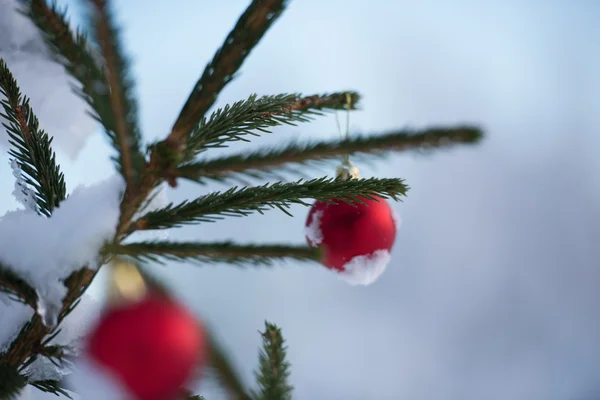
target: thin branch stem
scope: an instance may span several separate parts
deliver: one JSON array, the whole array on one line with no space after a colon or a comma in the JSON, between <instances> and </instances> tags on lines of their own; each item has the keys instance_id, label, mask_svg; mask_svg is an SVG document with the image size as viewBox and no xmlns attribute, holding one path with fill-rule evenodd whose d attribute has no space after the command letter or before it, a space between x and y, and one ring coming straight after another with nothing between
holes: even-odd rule
<instances>
[{"instance_id":1,"label":"thin branch stem","mask_svg":"<svg viewBox=\"0 0 600 400\"><path fill-rule=\"evenodd\" d=\"M277 259L293 259L303 261L319 261L321 256L320 250L304 246L276 245L240 245L229 242L206 243L198 242L156 242L144 242L119 245L111 245L108 249L113 255L128 256L141 260L160 262L168 260L179 261L196 261L202 263L211 263L218 262L234 264L272 265Z\"/></svg>"},{"instance_id":2,"label":"thin branch stem","mask_svg":"<svg viewBox=\"0 0 600 400\"><path fill-rule=\"evenodd\" d=\"M206 67L201 77L196 84L183 107L172 129L170 136L172 140L179 141L186 139L194 127L214 103L218 95L225 85L231 80L253 48L282 13L286 5L287 0L253 0L241 17L220 48Z\"/></svg>"},{"instance_id":3,"label":"thin branch stem","mask_svg":"<svg viewBox=\"0 0 600 400\"><path fill-rule=\"evenodd\" d=\"M193 162L184 164L176 170L177 176L202 183L203 179L222 180L235 177L237 175L245 175L255 178L271 174L277 169L288 168L290 164L308 164L312 162L322 162L350 155L361 157L366 155L375 156L384 156L394 152L443 148L448 148L459 145L470 145L478 143L482 137L481 130L475 127L466 126L444 128L431 128L420 130L405 130L378 135L368 136L356 136L341 140L300 143L291 143L281 148L269 149L262 149L252 152L247 152L204 161Z\"/></svg>"}]
</instances>

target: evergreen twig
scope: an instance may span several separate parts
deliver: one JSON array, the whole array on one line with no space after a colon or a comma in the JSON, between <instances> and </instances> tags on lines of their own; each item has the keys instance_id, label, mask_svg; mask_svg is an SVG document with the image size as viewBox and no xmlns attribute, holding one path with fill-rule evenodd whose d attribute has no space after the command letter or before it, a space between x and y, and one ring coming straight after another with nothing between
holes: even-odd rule
<instances>
[{"instance_id":1,"label":"evergreen twig","mask_svg":"<svg viewBox=\"0 0 600 400\"><path fill-rule=\"evenodd\" d=\"M241 188L234 187L224 192L213 192L191 201L185 201L177 205L170 204L164 208L147 213L131 225L132 231L140 230L163 229L201 222L210 222L221 219L225 216L245 216L255 212L261 213L270 208L277 208L287 214L291 215L287 209L293 204L310 205L301 199L309 198L320 200L336 199L349 203L360 202L359 197L373 198L373 196L397 199L405 194L408 189L402 179L392 178L381 179L375 178L352 180L348 181L340 179L320 178L304 182L300 180L296 182L267 184L255 187Z\"/></svg>"},{"instance_id":2,"label":"evergreen twig","mask_svg":"<svg viewBox=\"0 0 600 400\"><path fill-rule=\"evenodd\" d=\"M300 143L291 143L280 148L270 149L261 149L257 151L237 154L214 159L187 163L180 166L177 170L178 177L200 182L206 179L210 179L219 181L241 175L245 175L255 178L271 174L275 169L285 167L290 164L305 164L336 159L344 155L363 156L367 154L371 156L383 156L393 152L450 147L456 145L469 145L478 143L482 137L482 131L476 127L466 126L460 126L452 128L432 128L420 130L405 130L374 136L357 136L341 140Z\"/></svg>"},{"instance_id":3,"label":"evergreen twig","mask_svg":"<svg viewBox=\"0 0 600 400\"><path fill-rule=\"evenodd\" d=\"M241 245L229 242L204 243L200 242L183 242L149 241L119 245L111 245L107 248L112 254L131 257L143 261L163 262L167 260L176 261L196 261L202 263L225 263L241 265L245 264L271 266L278 259L292 259L300 261L317 261L321 259L320 250L304 246L282 245Z\"/></svg>"},{"instance_id":4,"label":"evergreen twig","mask_svg":"<svg viewBox=\"0 0 600 400\"><path fill-rule=\"evenodd\" d=\"M286 349L281 331L277 326L265 321L265 331L261 333L263 341L263 348L260 352L259 357L259 370L255 373L259 387L259 391L253 394L253 400L291 400L293 387L288 383L290 363L285 360Z\"/></svg>"},{"instance_id":5,"label":"evergreen twig","mask_svg":"<svg viewBox=\"0 0 600 400\"><path fill-rule=\"evenodd\" d=\"M311 115L320 114L320 110L334 110L346 107L346 93L339 92L330 94L306 96L284 94L273 96L264 96L259 98L255 95L251 95L248 99L239 101L233 104L217 110L211 114L210 119L203 118L197 126L192 131L185 150L184 160L188 161L195 155L209 148L224 147L224 143L228 141L249 141L245 136L259 136L258 132L269 133L269 128L275 126L284 124L293 125L297 122L309 122ZM359 95L355 92L347 92L351 95L353 108L359 100Z\"/></svg>"},{"instance_id":6,"label":"evergreen twig","mask_svg":"<svg viewBox=\"0 0 600 400\"><path fill-rule=\"evenodd\" d=\"M4 61L0 58L0 94L7 99L0 101L4 113L0 112L0 117L6 120L7 124L2 124L6 129L9 136L9 143L14 147L9 150L9 154L15 158L21 169L25 174L24 179L26 184L34 188L36 193L36 202L40 213L46 216L50 216L52 212L66 197L66 187L64 176L56 162L56 156L51 147L52 139L43 130L39 129L39 122L32 109L27 98L22 96L17 82Z\"/></svg>"},{"instance_id":7,"label":"evergreen twig","mask_svg":"<svg viewBox=\"0 0 600 400\"><path fill-rule=\"evenodd\" d=\"M277 19L286 7L287 0L253 0L241 16L232 30L205 69L201 77L196 83L182 109L172 129L170 138L176 142L186 138L213 104L223 87L230 82L246 58L268 29Z\"/></svg>"},{"instance_id":8,"label":"evergreen twig","mask_svg":"<svg viewBox=\"0 0 600 400\"><path fill-rule=\"evenodd\" d=\"M118 166L126 181L129 186L138 182L140 170L145 166L145 160L141 150L141 136L139 131L137 113L137 104L133 94L133 80L130 75L128 61L125 57L119 39L119 33L113 18L108 0L88 0L91 4L93 24L92 34L100 49L105 62L105 80L108 91L110 105L113 119L111 128L106 127L109 136L114 146L118 151Z\"/></svg>"}]
</instances>

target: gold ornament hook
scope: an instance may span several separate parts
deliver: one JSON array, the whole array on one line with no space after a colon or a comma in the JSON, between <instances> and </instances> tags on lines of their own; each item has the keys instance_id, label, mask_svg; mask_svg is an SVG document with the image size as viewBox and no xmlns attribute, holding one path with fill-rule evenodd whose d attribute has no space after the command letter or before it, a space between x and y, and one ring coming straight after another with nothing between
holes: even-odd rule
<instances>
[{"instance_id":1,"label":"gold ornament hook","mask_svg":"<svg viewBox=\"0 0 600 400\"><path fill-rule=\"evenodd\" d=\"M342 163L337 169L336 174L339 179L359 179L360 177L359 171L357 167L353 165L350 161L349 155L346 153L343 157ZM339 121L337 113L335 114L339 135L344 139L348 140L350 137L349 133L350 113L352 105L352 97L350 93L346 92L345 94L346 100L346 107L347 111L346 118L346 126L345 135L343 136L341 131L341 127Z\"/></svg>"}]
</instances>

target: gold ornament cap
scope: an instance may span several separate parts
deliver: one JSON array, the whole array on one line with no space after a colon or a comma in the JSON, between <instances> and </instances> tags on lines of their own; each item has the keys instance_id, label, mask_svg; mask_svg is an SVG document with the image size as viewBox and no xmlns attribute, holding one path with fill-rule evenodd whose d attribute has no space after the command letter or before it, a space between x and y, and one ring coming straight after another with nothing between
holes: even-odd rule
<instances>
[{"instance_id":1,"label":"gold ornament cap","mask_svg":"<svg viewBox=\"0 0 600 400\"><path fill-rule=\"evenodd\" d=\"M119 305L125 303L137 302L147 295L148 291L148 286L141 272L135 264L121 259L116 259L110 267L109 288L109 294L108 299L110 305Z\"/></svg>"}]
</instances>

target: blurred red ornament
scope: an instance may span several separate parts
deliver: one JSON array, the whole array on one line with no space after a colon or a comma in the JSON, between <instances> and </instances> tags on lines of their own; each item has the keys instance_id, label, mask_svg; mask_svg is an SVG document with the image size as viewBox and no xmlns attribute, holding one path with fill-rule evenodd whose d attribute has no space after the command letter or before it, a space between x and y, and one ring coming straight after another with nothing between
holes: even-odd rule
<instances>
[{"instance_id":1,"label":"blurred red ornament","mask_svg":"<svg viewBox=\"0 0 600 400\"><path fill-rule=\"evenodd\" d=\"M107 311L100 319L97 326L89 336L88 353L95 362L119 379L121 383L138 400L169 400L175 398L183 387L199 368L204 365L207 351L204 332L194 317L183 307L165 295L154 293L150 293L140 300L132 303L124 303Z\"/></svg>"},{"instance_id":2,"label":"blurred red ornament","mask_svg":"<svg viewBox=\"0 0 600 400\"><path fill-rule=\"evenodd\" d=\"M394 243L399 220L385 199L381 198L372 199L360 198L364 204L356 203L351 205L336 199L337 205L321 201L316 201L310 210L306 223L306 237L309 244L314 247L319 247L324 250L323 265L339 273L341 277L352 284L371 284L383 273L390 259L390 252Z\"/></svg>"}]
</instances>

